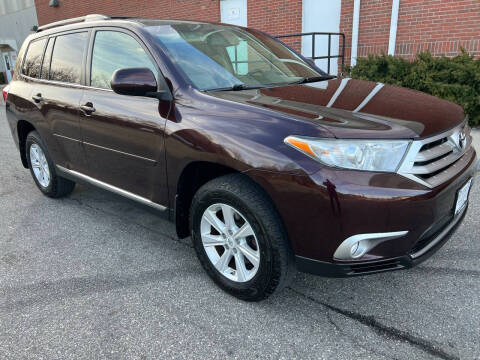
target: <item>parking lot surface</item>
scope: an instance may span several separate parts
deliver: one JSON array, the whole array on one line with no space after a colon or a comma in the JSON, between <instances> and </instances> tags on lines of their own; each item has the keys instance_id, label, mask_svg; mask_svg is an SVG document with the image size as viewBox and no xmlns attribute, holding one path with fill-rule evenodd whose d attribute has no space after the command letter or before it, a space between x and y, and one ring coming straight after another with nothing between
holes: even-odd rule
<instances>
[{"instance_id":1,"label":"parking lot surface","mask_svg":"<svg viewBox=\"0 0 480 360\"><path fill-rule=\"evenodd\" d=\"M245 303L225 294L210 281L197 260L189 239L178 241L172 225L150 210L112 194L93 188L78 186L70 197L58 201L45 197L36 188L28 170L23 168L6 123L4 106L0 106L0 359L84 359L225 358L401 359L478 359L480 354L480 232L478 219L480 212L480 183L476 181L471 192L470 207L463 224L447 244L430 259L414 269L347 279L329 279L299 273L290 287L261 303Z\"/></svg>"}]
</instances>

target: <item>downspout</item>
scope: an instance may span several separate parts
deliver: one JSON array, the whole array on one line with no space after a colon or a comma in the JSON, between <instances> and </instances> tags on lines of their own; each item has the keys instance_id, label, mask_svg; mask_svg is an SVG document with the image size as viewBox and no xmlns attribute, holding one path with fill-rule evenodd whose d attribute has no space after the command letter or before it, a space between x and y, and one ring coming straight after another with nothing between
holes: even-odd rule
<instances>
[{"instance_id":1,"label":"downspout","mask_svg":"<svg viewBox=\"0 0 480 360\"><path fill-rule=\"evenodd\" d=\"M352 35L351 57L351 61L350 62L351 66L355 66L356 64L357 55L358 49L358 43L359 21L360 11L361 1L359 0L354 0L353 22Z\"/></svg>"},{"instance_id":2,"label":"downspout","mask_svg":"<svg viewBox=\"0 0 480 360\"><path fill-rule=\"evenodd\" d=\"M396 38L397 32L398 19L399 11L400 0L393 0L392 7L391 19L390 30L389 40L388 55L395 55Z\"/></svg>"}]
</instances>

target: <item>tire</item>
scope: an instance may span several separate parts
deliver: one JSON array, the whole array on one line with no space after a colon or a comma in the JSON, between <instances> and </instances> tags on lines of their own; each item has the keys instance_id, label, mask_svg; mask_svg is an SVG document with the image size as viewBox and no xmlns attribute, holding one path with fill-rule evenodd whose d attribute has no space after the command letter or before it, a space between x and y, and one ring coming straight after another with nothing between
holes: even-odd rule
<instances>
[{"instance_id":1,"label":"tire","mask_svg":"<svg viewBox=\"0 0 480 360\"><path fill-rule=\"evenodd\" d=\"M208 274L218 286L230 294L240 299L248 301L259 301L264 299L287 286L295 275L294 256L281 220L270 199L261 188L244 175L240 174L230 174L208 182L199 189L192 200L190 215L190 225L193 244L200 262ZM215 226L211 226L212 221L211 214L215 215L217 219L223 219L220 227L229 222L223 214L232 211L235 224L231 228L235 229L230 236L225 226L221 232L217 231ZM238 250L232 255L233 261L225 268L220 260L229 251L233 253L234 249ZM239 228L248 229L248 224L252 231L247 230L250 235L240 239L235 237L235 233L239 233ZM222 246L210 245L217 242L217 238L221 242L226 241ZM204 246L204 241L208 242L209 246ZM228 246L230 240L234 245ZM239 260L241 265L237 265ZM226 269L221 271L216 269ZM240 276L243 271L244 275Z\"/></svg>"},{"instance_id":2,"label":"tire","mask_svg":"<svg viewBox=\"0 0 480 360\"><path fill-rule=\"evenodd\" d=\"M28 165L32 176L37 186L43 194L49 197L56 198L67 196L74 190L75 182L61 177L56 174L56 169L45 145L36 131L32 131L27 135L25 148ZM41 167L40 174L47 174L44 176L36 174L36 172Z\"/></svg>"}]
</instances>

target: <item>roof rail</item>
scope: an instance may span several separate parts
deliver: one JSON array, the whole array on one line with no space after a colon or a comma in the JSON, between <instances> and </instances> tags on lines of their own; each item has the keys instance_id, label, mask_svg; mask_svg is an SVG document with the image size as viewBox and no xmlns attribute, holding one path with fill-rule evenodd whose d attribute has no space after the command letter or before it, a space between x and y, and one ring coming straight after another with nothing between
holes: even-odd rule
<instances>
[{"instance_id":1,"label":"roof rail","mask_svg":"<svg viewBox=\"0 0 480 360\"><path fill-rule=\"evenodd\" d=\"M111 18L105 15L97 14L89 14L89 15L73 18L54 22L38 27L37 32L52 28L70 24L85 22L111 19Z\"/></svg>"}]
</instances>

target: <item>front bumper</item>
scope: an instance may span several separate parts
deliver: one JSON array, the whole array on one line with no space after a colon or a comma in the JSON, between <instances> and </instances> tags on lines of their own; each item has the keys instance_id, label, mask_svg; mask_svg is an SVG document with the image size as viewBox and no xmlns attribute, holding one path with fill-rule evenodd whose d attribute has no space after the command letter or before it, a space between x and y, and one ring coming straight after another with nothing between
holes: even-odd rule
<instances>
[{"instance_id":1,"label":"front bumper","mask_svg":"<svg viewBox=\"0 0 480 360\"><path fill-rule=\"evenodd\" d=\"M461 212L442 228L423 241L423 246L412 250L410 253L400 257L388 259L371 261L364 261L345 263L336 263L319 261L301 256L296 256L296 266L299 271L319 275L330 277L346 277L372 274L381 272L405 269L413 267L429 258L448 241L463 221L468 205Z\"/></svg>"},{"instance_id":2,"label":"front bumper","mask_svg":"<svg viewBox=\"0 0 480 360\"><path fill-rule=\"evenodd\" d=\"M474 175L476 160L475 150L466 154L466 166L448 181L432 189L397 174L358 172L326 168L307 176L267 173L260 171L253 171L249 173L270 195L275 204L284 223L296 258L297 267L301 271L327 276L350 276L412 267L430 256L444 244L459 225L465 215L466 207L455 219L453 214L458 190ZM360 234L401 232L407 230L407 234L394 240L381 243L356 260L339 260L334 257L335 252L345 239Z\"/></svg>"}]
</instances>

